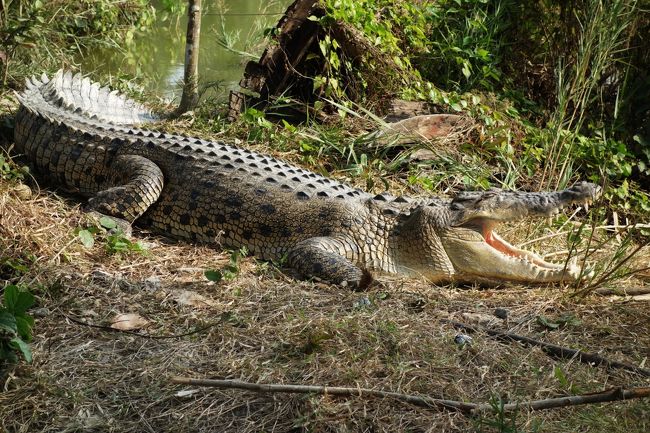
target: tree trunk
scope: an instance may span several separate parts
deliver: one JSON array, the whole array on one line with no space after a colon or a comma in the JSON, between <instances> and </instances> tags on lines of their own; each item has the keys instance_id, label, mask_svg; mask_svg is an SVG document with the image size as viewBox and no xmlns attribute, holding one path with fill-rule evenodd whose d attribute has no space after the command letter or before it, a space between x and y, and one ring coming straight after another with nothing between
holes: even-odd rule
<instances>
[{"instance_id":1,"label":"tree trunk","mask_svg":"<svg viewBox=\"0 0 650 433\"><path fill-rule=\"evenodd\" d=\"M188 0L188 20L186 40L184 80L184 85L180 103L176 113L178 115L182 114L195 108L198 103L199 98L198 91L198 68L201 16L201 0Z\"/></svg>"}]
</instances>

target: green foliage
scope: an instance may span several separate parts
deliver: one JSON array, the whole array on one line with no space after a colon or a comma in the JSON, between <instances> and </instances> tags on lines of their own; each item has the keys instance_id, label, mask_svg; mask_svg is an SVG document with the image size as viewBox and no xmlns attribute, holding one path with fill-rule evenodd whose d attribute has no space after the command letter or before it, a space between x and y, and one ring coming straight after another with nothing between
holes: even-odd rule
<instances>
[{"instance_id":1,"label":"green foliage","mask_svg":"<svg viewBox=\"0 0 650 433\"><path fill-rule=\"evenodd\" d=\"M32 294L14 285L6 285L4 289L3 303L0 307L0 366L6 363L10 364L14 364L18 362L18 355L21 355L28 363L32 361L32 355L31 350L28 344L32 336L32 330L34 323L34 319L25 312L34 304L34 298Z\"/></svg>"},{"instance_id":2,"label":"green foliage","mask_svg":"<svg viewBox=\"0 0 650 433\"><path fill-rule=\"evenodd\" d=\"M477 432L493 431L501 433L519 433L524 431L517 421L519 413L518 411L514 411L510 414L505 411L504 408L506 401L500 396L493 394L490 399L489 403L493 410L493 414L489 415L485 415L481 414L475 422ZM533 432L539 431L539 425L533 425ZM491 430L486 430L487 427Z\"/></svg>"},{"instance_id":3,"label":"green foliage","mask_svg":"<svg viewBox=\"0 0 650 433\"><path fill-rule=\"evenodd\" d=\"M638 119L644 119L650 94L650 54L636 48L641 43L643 31L650 28L650 16L636 0L562 2L557 0L521 3L508 0L427 0L419 2L393 2L386 0L326 0L327 15L319 20L326 29L339 20L348 23L364 33L373 46L353 68L361 71L358 76L352 72L340 49L341 42L328 36L320 40L320 53L326 61L325 72L314 77L314 87L320 90L320 95L337 100L339 114L348 115L340 106L351 108L348 99L362 101L350 88L364 87L366 98L384 98L397 93L404 98L428 101L442 111L464 113L479 121L481 133L470 152L492 165L492 177L474 179L473 186L484 187L492 183L514 189L522 182L543 190L564 187L582 177L601 184L605 180L611 185L605 194L613 206L624 212L648 212L648 196L637 186L650 176L650 132ZM409 183L436 190L440 180L418 173L410 176ZM322 144L309 150L321 155ZM386 68L385 58L393 58L393 63Z\"/></svg>"},{"instance_id":4,"label":"green foliage","mask_svg":"<svg viewBox=\"0 0 650 433\"><path fill-rule=\"evenodd\" d=\"M23 180L29 172L29 168L25 166L21 167L16 166L10 158L0 153L0 179L7 180Z\"/></svg>"},{"instance_id":5,"label":"green foliage","mask_svg":"<svg viewBox=\"0 0 650 433\"><path fill-rule=\"evenodd\" d=\"M76 234L83 245L89 249L95 245L96 237L105 243L105 249L108 254L120 254L133 252L142 253L146 253L147 249L138 241L134 242L130 240L119 226L114 219L104 216L99 219L99 225L95 226L90 226L86 228L76 230Z\"/></svg>"},{"instance_id":6,"label":"green foliage","mask_svg":"<svg viewBox=\"0 0 650 433\"><path fill-rule=\"evenodd\" d=\"M225 280L232 280L236 278L240 271L240 260L248 254L247 248L243 247L239 250L236 250L231 252L228 265L218 270L212 269L204 271L204 275L209 281L218 282Z\"/></svg>"},{"instance_id":7,"label":"green foliage","mask_svg":"<svg viewBox=\"0 0 650 433\"><path fill-rule=\"evenodd\" d=\"M591 263L590 268L584 270L584 278L576 282L572 296L586 296L598 288L640 272L646 272L648 268L647 264L633 265L630 260L636 256L639 251L650 244L650 231L644 226L619 227L617 233L596 238L594 226L603 219L603 213L601 209L599 212L594 212L589 216L592 220L591 224L584 223L568 235L567 241L571 248L571 252L580 250L585 251L577 255L582 264ZM594 260L592 255L607 245L612 252L606 259Z\"/></svg>"},{"instance_id":8,"label":"green foliage","mask_svg":"<svg viewBox=\"0 0 650 433\"><path fill-rule=\"evenodd\" d=\"M571 394L579 394L583 391L569 379L567 375L564 371L560 366L555 366L553 371L554 375L562 389Z\"/></svg>"},{"instance_id":9,"label":"green foliage","mask_svg":"<svg viewBox=\"0 0 650 433\"><path fill-rule=\"evenodd\" d=\"M594 103L594 98L605 90L602 83L603 78L608 78L610 71L617 68L620 57L619 52L624 51L628 41L628 29L636 18L633 13L635 2L627 0L621 0L605 3L601 0L586 0L581 9L574 11L578 20L582 24L574 42L576 51L573 55L573 62L567 64L561 59L556 67L557 83L557 103L549 122L550 130L553 131L552 140L547 147L547 154L542 175L542 183L551 184L550 178L554 178L553 186L566 185L573 171L574 165L582 155L575 148L581 146L585 139L579 136L587 132L584 128L590 120L594 123L602 121L591 112L605 116L606 105ZM629 176L632 172L618 163L615 169L618 175ZM619 92L622 90L622 83L614 81ZM606 139L601 128L597 128L601 139ZM611 149L612 145L603 142L604 146ZM608 163L617 160L611 158ZM598 161L602 164L606 161Z\"/></svg>"},{"instance_id":10,"label":"green foliage","mask_svg":"<svg viewBox=\"0 0 650 433\"><path fill-rule=\"evenodd\" d=\"M31 254L24 254L23 256L11 257L0 256L0 278L2 279L9 280L15 277L19 277L25 274L29 271L30 267L36 260L35 256Z\"/></svg>"},{"instance_id":11,"label":"green foliage","mask_svg":"<svg viewBox=\"0 0 650 433\"><path fill-rule=\"evenodd\" d=\"M177 16L185 13L188 2L185 0L161 0L161 11L164 13Z\"/></svg>"},{"instance_id":12,"label":"green foliage","mask_svg":"<svg viewBox=\"0 0 650 433\"><path fill-rule=\"evenodd\" d=\"M512 2L504 1L489 2L484 0L446 0L422 4L422 26L425 30L427 42L417 41L416 47L423 47L421 51L415 54L414 61L415 66L425 79L437 83L447 90L462 92L472 89L495 90L500 82L503 73L499 68L503 30L510 25L506 12Z\"/></svg>"},{"instance_id":13,"label":"green foliage","mask_svg":"<svg viewBox=\"0 0 650 433\"><path fill-rule=\"evenodd\" d=\"M541 325L549 330L554 330L566 326L577 326L582 323L579 319L572 314L565 314L555 318L551 318L541 315L536 318L537 323Z\"/></svg>"},{"instance_id":14,"label":"green foliage","mask_svg":"<svg viewBox=\"0 0 650 433\"><path fill-rule=\"evenodd\" d=\"M372 65L377 56L370 52L366 60L368 69L380 74L382 79L392 76L403 91L411 92L413 87L433 82L436 88L431 94L436 103L443 98L440 88L459 94L471 89L493 90L497 88L503 75L499 67L503 33L510 23L507 11L512 3L507 1L489 2L485 0L455 0L412 2L395 2L387 0L329 0L325 3L329 15L320 21L326 26L330 20L347 22L360 29L377 50L392 61L393 71L380 70L379 65ZM340 70L341 61L336 54L337 41L326 38L320 41L322 54L327 58L329 82L338 85L338 78L331 72ZM463 110L457 101L450 101L456 111ZM315 86L328 79L317 75ZM389 83L377 83L388 90ZM444 97L454 99L458 98L452 95Z\"/></svg>"},{"instance_id":15,"label":"green foliage","mask_svg":"<svg viewBox=\"0 0 650 433\"><path fill-rule=\"evenodd\" d=\"M242 121L246 123L249 127L248 136L248 140L253 141L264 139L268 133L274 129L273 125L270 121L266 119L264 112L251 107L243 112L241 116Z\"/></svg>"}]
</instances>

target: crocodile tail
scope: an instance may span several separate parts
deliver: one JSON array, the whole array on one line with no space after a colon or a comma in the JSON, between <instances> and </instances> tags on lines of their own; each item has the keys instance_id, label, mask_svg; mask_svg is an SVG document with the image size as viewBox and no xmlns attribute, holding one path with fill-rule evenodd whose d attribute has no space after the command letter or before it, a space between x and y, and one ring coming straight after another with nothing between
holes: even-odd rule
<instances>
[{"instance_id":1,"label":"crocodile tail","mask_svg":"<svg viewBox=\"0 0 650 433\"><path fill-rule=\"evenodd\" d=\"M74 75L69 71L59 70L50 80L44 73L40 79L33 77L26 81L26 90L18 96L20 100L26 107L38 112L41 105L46 104L51 108L73 113L105 123L120 125L133 125L151 122L158 119L145 106L136 102L115 90L112 90L108 87L103 87L78 73Z\"/></svg>"}]
</instances>

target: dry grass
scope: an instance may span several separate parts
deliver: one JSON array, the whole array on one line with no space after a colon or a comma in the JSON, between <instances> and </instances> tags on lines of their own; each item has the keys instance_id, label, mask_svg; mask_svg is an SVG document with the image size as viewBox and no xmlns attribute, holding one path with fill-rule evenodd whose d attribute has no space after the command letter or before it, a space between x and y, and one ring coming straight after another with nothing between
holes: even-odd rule
<instances>
[{"instance_id":1,"label":"dry grass","mask_svg":"<svg viewBox=\"0 0 650 433\"><path fill-rule=\"evenodd\" d=\"M650 380L633 374L550 358L540 350L500 342L477 334L471 347L460 348L453 342L456 332L439 320L490 321L489 326L592 352L635 365L645 364L650 354L650 315L647 302L594 296L582 300L568 297L569 288L553 287L525 290L515 286L499 290L432 286L422 281L386 278L366 293L355 293L325 284L298 281L268 265L245 258L240 275L232 281L217 284L206 281L202 271L227 264L228 255L202 245L172 244L138 231L135 235L149 246L149 254L107 255L102 242L87 250L75 238L74 229L88 223L78 208L47 192L19 200L14 183L0 181L0 256L22 257L30 263L28 272L17 278L38 294L32 365L20 365L4 379L0 396L0 427L7 432L109 431L114 432L201 431L326 431L411 432L466 431L617 431L642 432L650 430L650 402L637 401L514 415L515 429L508 430L482 423L455 413L427 410L388 400L310 396L256 394L232 390L199 389L170 384L170 377L229 378L256 382L356 386L483 403L498 396L514 401L601 390L610 387L649 386ZM136 335L81 325L68 318L108 327L117 313L136 312L151 322ZM554 319L568 313L581 320L550 332L535 321L539 314ZM493 316L495 307L509 310L507 322ZM203 296L201 303L187 304L188 292ZM509 235L520 236L531 229L520 225ZM561 368L569 383L559 380L553 369ZM625 286L648 284L629 277ZM647 261L647 250L638 259Z\"/></svg>"}]
</instances>

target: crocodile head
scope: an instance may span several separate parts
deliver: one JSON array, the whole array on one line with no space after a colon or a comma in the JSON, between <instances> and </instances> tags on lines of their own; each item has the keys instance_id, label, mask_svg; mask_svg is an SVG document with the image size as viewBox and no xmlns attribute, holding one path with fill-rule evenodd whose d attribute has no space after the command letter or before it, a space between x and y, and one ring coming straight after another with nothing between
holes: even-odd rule
<instances>
[{"instance_id":1,"label":"crocodile head","mask_svg":"<svg viewBox=\"0 0 650 433\"><path fill-rule=\"evenodd\" d=\"M426 206L422 208L421 223L430 228L422 250L426 251L432 248L443 248L447 265L441 273L439 255L424 268L420 267L419 272L433 280L478 281L492 283L507 281L533 283L572 281L584 275L576 260L564 263L550 263L535 253L516 247L499 236L495 230L501 223L521 220L528 217L554 215L564 207L573 204L588 204L600 194L600 187L584 182L562 191L538 193L509 192L497 190L461 193L443 207ZM434 233L436 238L432 247L431 237Z\"/></svg>"}]
</instances>

